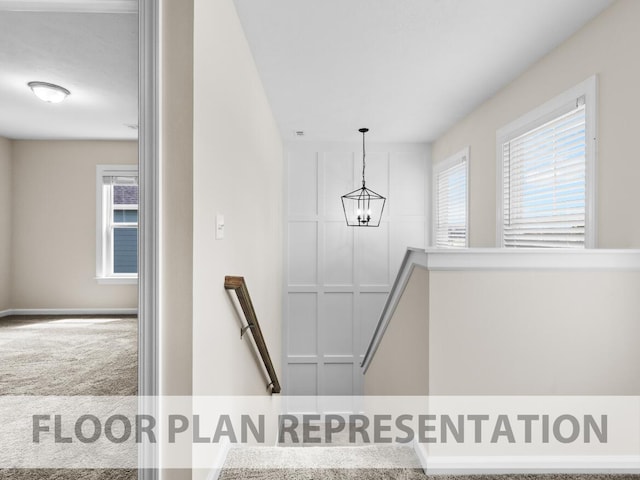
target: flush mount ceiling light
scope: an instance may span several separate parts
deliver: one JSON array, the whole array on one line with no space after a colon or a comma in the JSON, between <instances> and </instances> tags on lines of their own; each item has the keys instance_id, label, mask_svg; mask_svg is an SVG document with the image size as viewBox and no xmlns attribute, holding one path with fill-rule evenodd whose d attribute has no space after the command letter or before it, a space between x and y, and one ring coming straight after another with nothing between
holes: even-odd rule
<instances>
[{"instance_id":1,"label":"flush mount ceiling light","mask_svg":"<svg viewBox=\"0 0 640 480\"><path fill-rule=\"evenodd\" d=\"M378 227L380 223L386 199L377 193L367 188L365 178L366 157L365 144L365 135L369 130L365 128L358 129L362 134L362 140L363 144L362 149L363 153L362 168L362 187L344 195L341 198L345 219L348 226L359 227Z\"/></svg>"},{"instance_id":2,"label":"flush mount ceiling light","mask_svg":"<svg viewBox=\"0 0 640 480\"><path fill-rule=\"evenodd\" d=\"M70 93L70 91L60 86L45 82L33 81L28 83L28 85L36 96L43 101L50 103L61 103Z\"/></svg>"}]
</instances>

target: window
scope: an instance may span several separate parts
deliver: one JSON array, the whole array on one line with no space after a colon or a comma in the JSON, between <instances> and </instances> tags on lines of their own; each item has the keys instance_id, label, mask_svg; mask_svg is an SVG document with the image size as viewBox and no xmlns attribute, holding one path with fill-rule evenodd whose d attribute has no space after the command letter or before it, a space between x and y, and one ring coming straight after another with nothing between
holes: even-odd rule
<instances>
[{"instance_id":1,"label":"window","mask_svg":"<svg viewBox=\"0 0 640 480\"><path fill-rule=\"evenodd\" d=\"M137 278L138 268L137 256L138 244L138 175L136 166L126 165L99 165L97 169L97 251L96 269L98 280L109 283L134 283Z\"/></svg>"},{"instance_id":2,"label":"window","mask_svg":"<svg viewBox=\"0 0 640 480\"><path fill-rule=\"evenodd\" d=\"M444 161L434 166L433 176L434 188L434 246L443 248L468 247L468 168L469 148L465 149Z\"/></svg>"},{"instance_id":3,"label":"window","mask_svg":"<svg viewBox=\"0 0 640 480\"><path fill-rule=\"evenodd\" d=\"M498 225L499 246L515 248L582 248L595 246L595 228L593 224L594 178L595 150L593 140L595 136L595 76L584 82L499 131L497 137L498 170L499 174Z\"/></svg>"}]
</instances>

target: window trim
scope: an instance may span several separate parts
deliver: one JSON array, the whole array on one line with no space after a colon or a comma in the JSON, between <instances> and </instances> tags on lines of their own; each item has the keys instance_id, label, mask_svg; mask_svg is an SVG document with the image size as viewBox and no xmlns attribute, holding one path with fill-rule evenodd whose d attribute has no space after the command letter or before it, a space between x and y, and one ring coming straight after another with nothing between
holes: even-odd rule
<instances>
[{"instance_id":1,"label":"window trim","mask_svg":"<svg viewBox=\"0 0 640 480\"><path fill-rule=\"evenodd\" d=\"M448 157L444 160L433 165L432 170L432 244L433 248L456 248L454 247L436 247L437 241L438 211L438 187L437 183L438 173L465 161L466 188L465 195L465 243L463 248L469 248L469 210L470 204L469 200L470 180L469 170L470 158L470 147L468 146L458 152Z\"/></svg>"},{"instance_id":2,"label":"window trim","mask_svg":"<svg viewBox=\"0 0 640 480\"><path fill-rule=\"evenodd\" d=\"M103 229L107 206L104 201L103 186L103 178L106 176L132 176L132 172L138 175L138 166L134 164L124 165L96 165L96 276L95 278L98 284L137 284L139 274L108 274L106 266L107 256L105 252L106 245L104 241L104 234Z\"/></svg>"},{"instance_id":3,"label":"window trim","mask_svg":"<svg viewBox=\"0 0 640 480\"><path fill-rule=\"evenodd\" d=\"M585 196L585 249L597 248L597 207L596 202L597 184L596 180L597 156L597 92L598 86L597 75L593 75L559 95L497 130L496 137L496 246L504 249L504 200L503 169L504 165L502 147L504 143L555 118L570 103L581 97L585 96L585 117L586 123L585 142L585 163L586 173Z\"/></svg>"}]
</instances>

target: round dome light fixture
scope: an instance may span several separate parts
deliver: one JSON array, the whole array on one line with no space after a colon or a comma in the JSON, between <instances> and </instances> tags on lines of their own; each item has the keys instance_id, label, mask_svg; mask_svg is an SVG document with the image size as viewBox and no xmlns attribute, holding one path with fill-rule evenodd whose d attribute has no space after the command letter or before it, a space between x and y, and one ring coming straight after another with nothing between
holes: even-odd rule
<instances>
[{"instance_id":1,"label":"round dome light fixture","mask_svg":"<svg viewBox=\"0 0 640 480\"><path fill-rule=\"evenodd\" d=\"M38 98L45 102L52 103L61 103L70 93L70 91L63 87L50 83L38 81L32 81L27 84Z\"/></svg>"}]
</instances>

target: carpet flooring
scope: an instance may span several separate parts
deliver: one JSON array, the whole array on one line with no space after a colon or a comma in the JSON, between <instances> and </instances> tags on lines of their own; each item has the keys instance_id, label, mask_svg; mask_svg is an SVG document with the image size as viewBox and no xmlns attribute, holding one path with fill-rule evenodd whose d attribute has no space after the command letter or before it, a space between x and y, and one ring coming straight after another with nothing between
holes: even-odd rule
<instances>
[{"instance_id":1,"label":"carpet flooring","mask_svg":"<svg viewBox=\"0 0 640 480\"><path fill-rule=\"evenodd\" d=\"M0 479L21 480L117 480L133 480L137 479L137 471L124 469L114 470L106 470L94 469L90 470L48 469L33 470L29 469L16 469L12 470L0 470Z\"/></svg>"},{"instance_id":2,"label":"carpet flooring","mask_svg":"<svg viewBox=\"0 0 640 480\"><path fill-rule=\"evenodd\" d=\"M324 447L300 448L279 446L270 448L235 448L230 450L218 480L278 480L282 479L293 480L381 480L385 479L394 480L640 480L640 475L606 474L583 475L575 474L521 474L499 475L425 475L411 446ZM318 468L327 464L332 468ZM377 468L370 468L374 464Z\"/></svg>"},{"instance_id":3,"label":"carpet flooring","mask_svg":"<svg viewBox=\"0 0 640 480\"><path fill-rule=\"evenodd\" d=\"M43 317L14 316L0 319L0 395L50 395L63 396L76 395L99 396L107 395L120 396L137 395L137 318L133 316L85 316L81 317L59 316ZM25 480L132 480L137 478L136 470L58 469L0 469L0 479Z\"/></svg>"},{"instance_id":4,"label":"carpet flooring","mask_svg":"<svg viewBox=\"0 0 640 480\"><path fill-rule=\"evenodd\" d=\"M322 472L325 468L352 469L365 469L373 467L377 469L403 469L411 470L420 468L419 460L411 446L377 445L368 446L291 448L287 447L248 447L232 448L229 452L225 464L225 468L232 469L255 469L258 465L262 470L285 469L316 469L322 466Z\"/></svg>"},{"instance_id":5,"label":"carpet flooring","mask_svg":"<svg viewBox=\"0 0 640 480\"><path fill-rule=\"evenodd\" d=\"M125 317L93 316L89 317L17 317L0 318L0 395L135 395L137 391L137 320L135 316Z\"/></svg>"},{"instance_id":6,"label":"carpet flooring","mask_svg":"<svg viewBox=\"0 0 640 480\"><path fill-rule=\"evenodd\" d=\"M222 471L219 480L276 480L284 479L289 480L381 480L385 479L394 480L441 480L441 477L427 477L421 470L399 469L274 469L270 470L252 469L226 469ZM468 480L475 480L473 477Z\"/></svg>"},{"instance_id":7,"label":"carpet flooring","mask_svg":"<svg viewBox=\"0 0 640 480\"><path fill-rule=\"evenodd\" d=\"M638 480L640 475L566 475L558 474L538 475L534 474L528 475L475 475L459 476L437 475L426 475L420 470L391 469L387 470L375 469L343 470L339 469L307 470L302 469L292 470L286 470L263 471L259 470L251 471L224 471L218 480L335 480Z\"/></svg>"},{"instance_id":8,"label":"carpet flooring","mask_svg":"<svg viewBox=\"0 0 640 480\"><path fill-rule=\"evenodd\" d=\"M373 468L277 468L273 469L239 468L224 467L218 480L356 480L640 480L640 475L620 474L519 474L493 475L425 475L422 469L402 468L391 468L387 469Z\"/></svg>"},{"instance_id":9,"label":"carpet flooring","mask_svg":"<svg viewBox=\"0 0 640 480\"><path fill-rule=\"evenodd\" d=\"M0 395L135 395L137 390L137 321L135 317L116 317L95 316L81 318L59 317L8 317L0 320ZM420 468L394 468L392 458L401 459L402 465L410 465L403 456L413 454L405 448L392 452L387 450L391 461L388 468L366 468L367 462L374 456L379 466L379 456L385 454L374 447L349 449L350 453L346 456L352 468L309 468L323 464L324 458L337 458L346 453L338 447L288 448L283 446L264 450L260 453L247 449L232 449L219 480L278 480L325 480L376 480L380 479L405 480L640 480L640 475L524 475L426 476ZM0 479L23 480L133 480L137 478L136 470L82 470L58 469L52 470L0 469ZM254 455L267 455L277 468L244 468Z\"/></svg>"}]
</instances>

